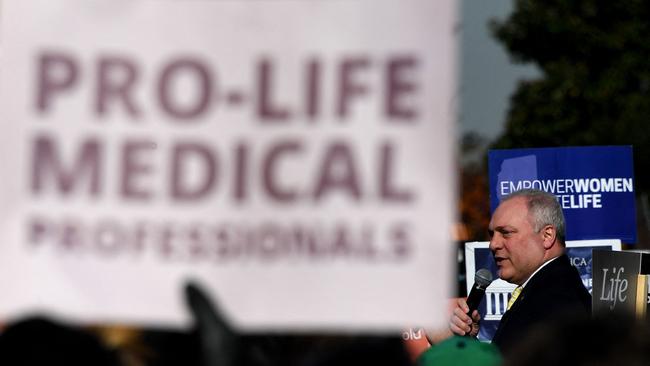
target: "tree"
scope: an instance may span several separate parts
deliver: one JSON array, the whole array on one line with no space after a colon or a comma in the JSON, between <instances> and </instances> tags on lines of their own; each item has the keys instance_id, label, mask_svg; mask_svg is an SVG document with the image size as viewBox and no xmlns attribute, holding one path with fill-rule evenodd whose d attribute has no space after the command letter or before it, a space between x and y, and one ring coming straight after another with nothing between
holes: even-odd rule
<instances>
[{"instance_id":1,"label":"tree","mask_svg":"<svg viewBox=\"0 0 650 366\"><path fill-rule=\"evenodd\" d=\"M485 158L487 150L487 140L483 137L474 133L466 133L462 138L460 142L460 155L462 158L460 162L460 200L458 208L460 216L459 218L463 225L465 233L465 237L459 237L458 240L488 240L487 229L490 218L490 214L488 190L487 169L485 162Z\"/></svg>"},{"instance_id":2,"label":"tree","mask_svg":"<svg viewBox=\"0 0 650 366\"><path fill-rule=\"evenodd\" d=\"M642 0L608 1L602 0L516 0L514 13L506 21L490 23L493 33L505 46L516 61L535 63L542 72L541 78L521 82L512 99L504 134L493 144L492 148L509 148L596 145L633 145L637 191L650 193L650 96L650 2Z\"/></svg>"}]
</instances>

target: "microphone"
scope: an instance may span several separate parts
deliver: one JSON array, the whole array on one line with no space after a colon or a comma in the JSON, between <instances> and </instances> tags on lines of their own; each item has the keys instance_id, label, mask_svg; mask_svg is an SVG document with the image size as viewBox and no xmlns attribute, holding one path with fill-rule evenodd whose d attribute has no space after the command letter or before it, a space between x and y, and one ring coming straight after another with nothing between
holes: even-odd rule
<instances>
[{"instance_id":1,"label":"microphone","mask_svg":"<svg viewBox=\"0 0 650 366\"><path fill-rule=\"evenodd\" d=\"M468 296L466 301L469 308L469 310L467 314L471 316L471 313L478 308L479 305L485 294L486 288L490 285L493 280L492 273L488 270L483 268L478 270L475 275L474 283Z\"/></svg>"}]
</instances>

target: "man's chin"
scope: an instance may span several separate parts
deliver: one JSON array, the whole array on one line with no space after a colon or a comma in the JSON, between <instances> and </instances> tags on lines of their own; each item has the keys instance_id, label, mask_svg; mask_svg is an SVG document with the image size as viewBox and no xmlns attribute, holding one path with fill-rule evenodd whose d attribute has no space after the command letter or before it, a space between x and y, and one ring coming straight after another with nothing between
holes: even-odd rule
<instances>
[{"instance_id":1,"label":"man's chin","mask_svg":"<svg viewBox=\"0 0 650 366\"><path fill-rule=\"evenodd\" d=\"M510 282L511 276L510 276L506 273L508 272L501 269L498 269L497 274L500 279L505 281Z\"/></svg>"}]
</instances>

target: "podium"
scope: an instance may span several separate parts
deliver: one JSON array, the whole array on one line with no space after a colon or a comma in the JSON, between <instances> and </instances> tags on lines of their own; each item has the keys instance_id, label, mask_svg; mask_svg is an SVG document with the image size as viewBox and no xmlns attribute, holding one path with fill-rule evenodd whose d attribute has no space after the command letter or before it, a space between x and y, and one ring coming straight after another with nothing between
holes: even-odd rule
<instances>
[{"instance_id":1,"label":"podium","mask_svg":"<svg viewBox=\"0 0 650 366\"><path fill-rule=\"evenodd\" d=\"M640 317L645 317L648 301L648 277L650 273L650 253L645 252L625 251L594 250L592 273L593 277L592 310L594 315L610 312L622 312L633 313Z\"/></svg>"}]
</instances>

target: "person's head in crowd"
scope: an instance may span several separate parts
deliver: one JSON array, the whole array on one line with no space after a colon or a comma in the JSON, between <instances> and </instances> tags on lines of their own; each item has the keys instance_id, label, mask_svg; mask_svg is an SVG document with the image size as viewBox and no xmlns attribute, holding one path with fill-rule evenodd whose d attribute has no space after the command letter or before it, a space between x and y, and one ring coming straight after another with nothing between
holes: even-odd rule
<instances>
[{"instance_id":1,"label":"person's head in crowd","mask_svg":"<svg viewBox=\"0 0 650 366\"><path fill-rule=\"evenodd\" d=\"M620 313L593 318L566 318L541 324L532 331L504 360L504 366L569 366L644 366L650 364L650 329L645 321L636 320L631 316L627 316Z\"/></svg>"},{"instance_id":2,"label":"person's head in crowd","mask_svg":"<svg viewBox=\"0 0 650 366\"><path fill-rule=\"evenodd\" d=\"M417 360L417 366L496 366L500 365L502 360L500 352L495 346L488 343L483 343L473 338L466 337L455 336L446 340L431 347L421 355Z\"/></svg>"},{"instance_id":3,"label":"person's head in crowd","mask_svg":"<svg viewBox=\"0 0 650 366\"><path fill-rule=\"evenodd\" d=\"M553 195L542 191L534 190L521 190L506 197L496 209L489 224L490 248L493 253L498 269L498 274L500 278L509 282L521 285L545 262L564 253L565 222L561 207Z\"/></svg>"},{"instance_id":4,"label":"person's head in crowd","mask_svg":"<svg viewBox=\"0 0 650 366\"><path fill-rule=\"evenodd\" d=\"M116 353L106 348L97 336L89 332L41 317L34 317L25 319L9 325L0 335L0 365L40 366L45 365L86 366L90 365L97 366L116 366L121 364L119 357Z\"/></svg>"}]
</instances>

